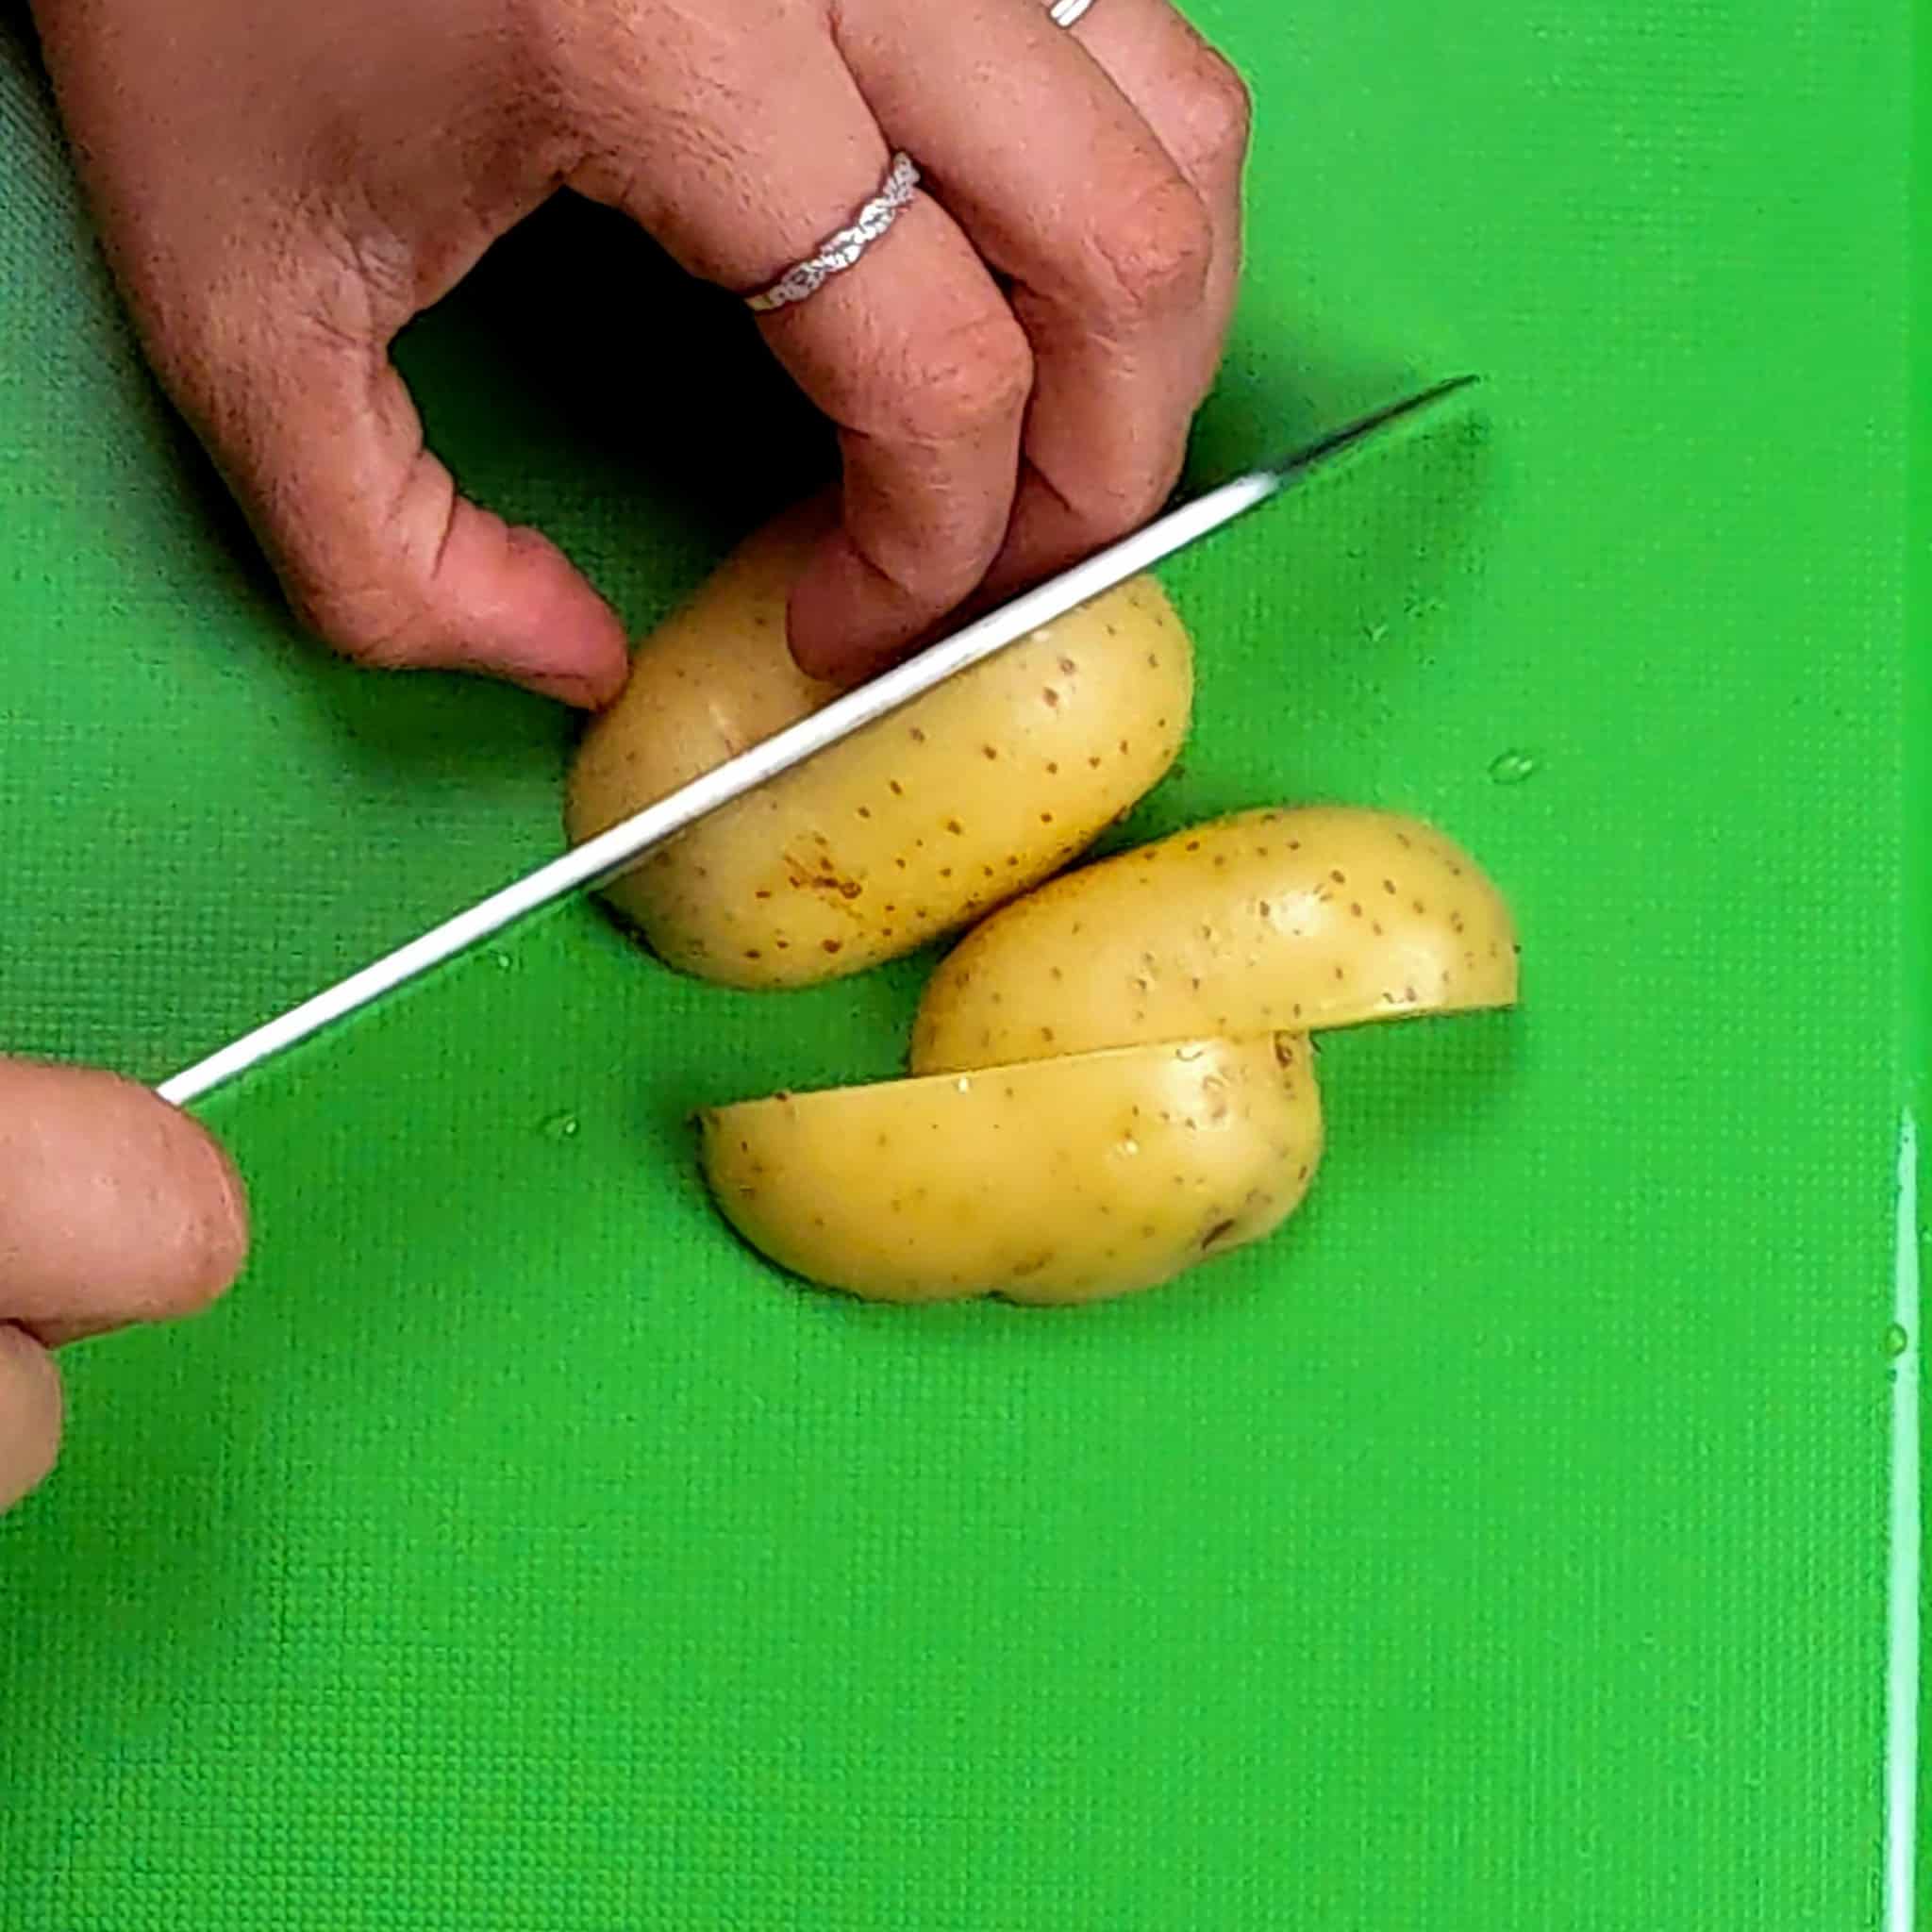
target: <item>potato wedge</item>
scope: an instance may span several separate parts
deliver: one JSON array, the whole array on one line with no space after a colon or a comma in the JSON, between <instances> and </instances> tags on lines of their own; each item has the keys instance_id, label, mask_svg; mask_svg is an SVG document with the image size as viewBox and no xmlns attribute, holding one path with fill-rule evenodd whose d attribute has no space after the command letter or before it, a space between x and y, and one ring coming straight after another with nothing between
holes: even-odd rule
<instances>
[{"instance_id":1,"label":"potato wedge","mask_svg":"<svg viewBox=\"0 0 1932 1932\"><path fill-rule=\"evenodd\" d=\"M796 1275L872 1300L924 1303L989 1294L1037 1304L1092 1301L1158 1286L1203 1260L1263 1238L1304 1198L1321 1154L1322 1120L1311 1049L1304 1038L1267 1035L1241 1041L1207 1040L1049 1060L975 1074L776 1097L718 1108L701 1117L704 1174L723 1212L751 1245Z\"/></svg>"},{"instance_id":2,"label":"potato wedge","mask_svg":"<svg viewBox=\"0 0 1932 1932\"><path fill-rule=\"evenodd\" d=\"M1246 812L1183 832L1062 876L980 924L943 962L925 991L914 1026L911 1063L915 1074L936 1074L1162 1040L1254 1034L1276 1027L1313 1031L1406 1016L1512 1005L1519 991L1516 932L1507 905L1473 858L1444 836L1411 819L1369 809L1322 807Z\"/></svg>"},{"instance_id":3,"label":"potato wedge","mask_svg":"<svg viewBox=\"0 0 1932 1932\"><path fill-rule=\"evenodd\" d=\"M854 974L969 923L1064 866L1167 772L1189 727L1193 656L1188 636L1156 581L1141 577L1059 621L704 823L607 890L608 899L669 965L704 978L743 988L796 987ZM836 690L803 676L786 648L786 599L818 520L799 512L758 533L640 648L625 692L588 731L571 775L565 823L578 843L831 700Z\"/></svg>"}]
</instances>

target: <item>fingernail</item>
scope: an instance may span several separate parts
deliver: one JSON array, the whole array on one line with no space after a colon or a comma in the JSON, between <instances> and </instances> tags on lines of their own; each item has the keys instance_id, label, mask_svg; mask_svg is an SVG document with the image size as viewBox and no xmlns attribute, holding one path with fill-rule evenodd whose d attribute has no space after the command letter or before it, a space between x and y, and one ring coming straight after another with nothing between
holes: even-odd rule
<instances>
[{"instance_id":1,"label":"fingernail","mask_svg":"<svg viewBox=\"0 0 1932 1932\"><path fill-rule=\"evenodd\" d=\"M534 693L579 709L597 710L608 702L609 694L591 678L572 674L523 672L506 669L498 675Z\"/></svg>"}]
</instances>

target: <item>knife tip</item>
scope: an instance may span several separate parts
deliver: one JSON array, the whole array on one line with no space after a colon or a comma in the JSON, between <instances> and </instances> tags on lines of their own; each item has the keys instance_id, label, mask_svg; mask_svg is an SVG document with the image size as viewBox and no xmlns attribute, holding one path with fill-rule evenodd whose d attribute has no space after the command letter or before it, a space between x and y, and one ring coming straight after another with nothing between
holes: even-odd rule
<instances>
[{"instance_id":1,"label":"knife tip","mask_svg":"<svg viewBox=\"0 0 1932 1932\"><path fill-rule=\"evenodd\" d=\"M1278 478L1285 478L1325 458L1357 445L1390 425L1421 413L1456 395L1479 385L1483 379L1476 372L1467 372L1443 379L1375 409L1265 467Z\"/></svg>"}]
</instances>

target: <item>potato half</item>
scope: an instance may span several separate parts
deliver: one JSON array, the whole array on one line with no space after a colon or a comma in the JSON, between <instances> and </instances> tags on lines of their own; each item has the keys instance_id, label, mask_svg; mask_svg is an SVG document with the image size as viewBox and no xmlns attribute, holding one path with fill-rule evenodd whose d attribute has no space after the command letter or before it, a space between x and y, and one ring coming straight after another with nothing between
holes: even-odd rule
<instances>
[{"instance_id":1,"label":"potato half","mask_svg":"<svg viewBox=\"0 0 1932 1932\"><path fill-rule=\"evenodd\" d=\"M1156 581L1141 577L1073 613L700 824L607 890L607 897L668 964L701 977L744 988L800 986L856 973L967 924L1065 865L1167 772L1189 727L1193 658L1188 636ZM588 731L571 775L565 823L578 843L829 702L837 691L799 673L786 647L786 600L820 518L797 512L754 537L640 648L625 692Z\"/></svg>"},{"instance_id":2,"label":"potato half","mask_svg":"<svg viewBox=\"0 0 1932 1932\"><path fill-rule=\"evenodd\" d=\"M1291 1028L1307 1032L1403 1016L1508 1006L1518 997L1517 937L1507 905L1473 858L1444 836L1411 819L1374 810L1326 807L1247 812L1202 825L1062 876L982 924L949 956L929 984L914 1024L912 1071L934 1074L1148 1041Z\"/></svg>"},{"instance_id":3,"label":"potato half","mask_svg":"<svg viewBox=\"0 0 1932 1932\"><path fill-rule=\"evenodd\" d=\"M1024 1303L1083 1303L1155 1287L1203 1260L1263 1238L1303 1200L1320 1157L1323 1125L1310 1046L1300 1037L1269 1035L1240 1041L1207 1040L1041 1061L972 1074L790 1095L722 1108L701 1116L704 1172L723 1212L756 1249L808 1280L874 1300L929 1303L991 1293Z\"/></svg>"}]
</instances>

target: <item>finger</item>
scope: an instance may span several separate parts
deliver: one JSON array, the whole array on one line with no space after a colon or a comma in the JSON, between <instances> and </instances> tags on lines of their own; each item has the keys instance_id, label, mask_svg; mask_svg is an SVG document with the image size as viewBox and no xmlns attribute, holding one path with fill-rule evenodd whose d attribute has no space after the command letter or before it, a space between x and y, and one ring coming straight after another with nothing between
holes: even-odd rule
<instances>
[{"instance_id":1,"label":"finger","mask_svg":"<svg viewBox=\"0 0 1932 1932\"><path fill-rule=\"evenodd\" d=\"M865 281L834 288L768 331L804 391L840 426L843 474L841 520L792 592L789 626L794 655L807 673L840 681L856 681L881 668L962 601L983 579L1010 525L1025 408L1032 385L1032 357L1020 325L963 238L940 209L924 200L907 211L907 235L888 282L883 264Z\"/></svg>"},{"instance_id":2,"label":"finger","mask_svg":"<svg viewBox=\"0 0 1932 1932\"><path fill-rule=\"evenodd\" d=\"M858 264L803 302L761 318L767 341L809 398L838 427L843 468L841 523L808 567L791 601L790 629L798 661L818 676L861 676L958 605L981 580L1008 525L1033 360L1019 324L972 245L941 208L921 194ZM572 183L627 210L694 274L742 293L761 289L816 250L879 190L891 151L824 30L802 21L797 29L725 23L709 70L731 74L731 88L700 86L670 109L658 97L663 74L678 70L656 42L640 42L633 65L602 78L604 150Z\"/></svg>"},{"instance_id":3,"label":"finger","mask_svg":"<svg viewBox=\"0 0 1932 1932\"><path fill-rule=\"evenodd\" d=\"M1025 431L1026 480L1003 563L1036 573L1057 567L1146 518L1174 486L1201 385L1197 338L1213 257L1213 228L1201 197L1145 122L1085 50L1052 23L1040 0L966 0L947 8L912 8L903 0L861 0L841 14L841 45L888 136L922 158L941 199L992 265L1012 281L1011 303L1032 343L1038 374Z\"/></svg>"},{"instance_id":4,"label":"finger","mask_svg":"<svg viewBox=\"0 0 1932 1932\"><path fill-rule=\"evenodd\" d=\"M45 1349L17 1327L0 1323L0 1515L40 1486L53 1469L61 1429L63 1404L58 1374Z\"/></svg>"},{"instance_id":5,"label":"finger","mask_svg":"<svg viewBox=\"0 0 1932 1932\"><path fill-rule=\"evenodd\" d=\"M1193 339L1195 388L1205 397L1218 368L1239 291L1242 246L1242 184L1253 120L1248 88L1235 68L1205 41L1170 0L1104 0L1068 30L1132 104L1203 201L1212 230L1212 257Z\"/></svg>"},{"instance_id":6,"label":"finger","mask_svg":"<svg viewBox=\"0 0 1932 1932\"><path fill-rule=\"evenodd\" d=\"M1190 421L1214 383L1235 310L1241 281L1243 230L1242 186L1253 116L1248 90L1236 69L1208 44L1168 0L1106 0L1068 30L1134 106L1202 201L1212 231L1212 254L1200 303L1175 351L1175 370L1192 374L1184 386ZM989 573L984 598L991 604L1154 513L1161 498L1145 501L1142 512L1095 535L1069 522L1064 496L1030 463L1024 470L1013 519L1013 537ZM1176 475L1185 448L1173 458Z\"/></svg>"},{"instance_id":7,"label":"finger","mask_svg":"<svg viewBox=\"0 0 1932 1932\"><path fill-rule=\"evenodd\" d=\"M225 475L300 618L336 650L373 668L460 670L502 678L571 704L593 708L614 696L628 661L622 623L556 545L535 530L512 525L461 495L448 469L427 449L416 407L388 354L394 336L421 304L372 266L372 251L308 236L304 259L282 271L260 266L256 289L173 324L156 344L157 368Z\"/></svg>"},{"instance_id":8,"label":"finger","mask_svg":"<svg viewBox=\"0 0 1932 1932\"><path fill-rule=\"evenodd\" d=\"M222 1149L199 1125L139 1086L91 1071L0 1061L0 1290L6 1318L56 1339L195 1312L216 1297L239 1274L247 1249L247 1216L242 1185Z\"/></svg>"}]
</instances>

